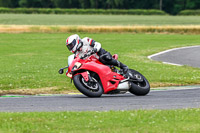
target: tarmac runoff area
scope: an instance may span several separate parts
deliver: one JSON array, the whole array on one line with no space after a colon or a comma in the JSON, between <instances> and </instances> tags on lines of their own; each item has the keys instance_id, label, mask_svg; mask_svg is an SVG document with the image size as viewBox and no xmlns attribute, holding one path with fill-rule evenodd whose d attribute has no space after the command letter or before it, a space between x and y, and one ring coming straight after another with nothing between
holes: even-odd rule
<instances>
[{"instance_id":1,"label":"tarmac runoff area","mask_svg":"<svg viewBox=\"0 0 200 133\"><path fill-rule=\"evenodd\" d=\"M148 56L148 58L153 60L160 61L166 64L168 64L180 66L186 65L194 67L196 67L200 68L200 45L196 46L193 46L177 48L172 49L164 51Z\"/></svg>"},{"instance_id":2,"label":"tarmac runoff area","mask_svg":"<svg viewBox=\"0 0 200 133\"><path fill-rule=\"evenodd\" d=\"M200 108L200 96L199 98L200 90L200 86L185 86L183 87L171 87L152 89L148 95L144 96L135 96L130 93L114 95L103 95L99 98L89 98L81 94L77 94L57 95L42 95L30 96L26 95L22 96L13 95L0 96L0 112L41 112L48 111L46 112L63 111L98 111L121 110L127 110L150 109L172 109L195 108Z\"/></svg>"}]
</instances>

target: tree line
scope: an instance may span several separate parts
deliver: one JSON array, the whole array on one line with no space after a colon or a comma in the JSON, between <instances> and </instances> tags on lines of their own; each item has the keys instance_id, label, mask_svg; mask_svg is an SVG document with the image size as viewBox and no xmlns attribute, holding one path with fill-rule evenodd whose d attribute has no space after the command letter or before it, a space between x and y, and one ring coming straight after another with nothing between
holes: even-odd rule
<instances>
[{"instance_id":1,"label":"tree line","mask_svg":"<svg viewBox=\"0 0 200 133\"><path fill-rule=\"evenodd\" d=\"M200 0L0 0L0 7L5 7L16 8L20 7L33 8L74 8L87 9L91 8L96 9L159 9L164 11L170 14L176 14L182 10L189 9L200 9Z\"/></svg>"}]
</instances>

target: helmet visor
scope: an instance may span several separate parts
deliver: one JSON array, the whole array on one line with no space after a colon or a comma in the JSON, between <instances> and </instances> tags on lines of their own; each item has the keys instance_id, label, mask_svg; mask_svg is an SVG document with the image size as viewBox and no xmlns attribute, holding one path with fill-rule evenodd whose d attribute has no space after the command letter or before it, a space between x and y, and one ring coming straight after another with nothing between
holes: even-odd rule
<instances>
[{"instance_id":1,"label":"helmet visor","mask_svg":"<svg viewBox=\"0 0 200 133\"><path fill-rule=\"evenodd\" d=\"M74 39L71 43L67 44L67 48L71 51L74 47L76 44L76 40Z\"/></svg>"}]
</instances>

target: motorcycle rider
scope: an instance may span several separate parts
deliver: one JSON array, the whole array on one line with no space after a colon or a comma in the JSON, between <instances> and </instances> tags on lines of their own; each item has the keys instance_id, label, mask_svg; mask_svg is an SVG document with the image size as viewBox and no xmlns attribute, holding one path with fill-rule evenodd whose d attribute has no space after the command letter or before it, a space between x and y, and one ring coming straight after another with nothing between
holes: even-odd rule
<instances>
[{"instance_id":1,"label":"motorcycle rider","mask_svg":"<svg viewBox=\"0 0 200 133\"><path fill-rule=\"evenodd\" d=\"M99 61L106 65L113 65L121 68L125 74L127 73L128 69L128 67L127 66L123 64L119 61L113 58L111 54L102 48L100 43L93 40L93 39L86 37L82 39L76 34L69 36L66 40L66 45L69 50L70 51L76 55L74 56L78 55L80 57L84 57L84 55L89 53L92 54L98 55L99 56L95 56L99 59Z\"/></svg>"}]
</instances>

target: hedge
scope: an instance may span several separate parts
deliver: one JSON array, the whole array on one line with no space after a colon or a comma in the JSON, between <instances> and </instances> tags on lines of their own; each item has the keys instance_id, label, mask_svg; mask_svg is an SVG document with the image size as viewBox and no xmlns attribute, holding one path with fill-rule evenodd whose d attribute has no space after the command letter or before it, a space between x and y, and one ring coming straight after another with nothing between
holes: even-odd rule
<instances>
[{"instance_id":1,"label":"hedge","mask_svg":"<svg viewBox=\"0 0 200 133\"><path fill-rule=\"evenodd\" d=\"M119 15L119 14L136 15L166 15L168 14L163 11L152 9L148 10L138 9L128 9L130 10L122 9L70 9L52 8L0 8L0 13L9 13L32 14L115 14Z\"/></svg>"},{"instance_id":2,"label":"hedge","mask_svg":"<svg viewBox=\"0 0 200 133\"><path fill-rule=\"evenodd\" d=\"M200 10L185 10L181 11L178 15L198 15L199 17L200 13Z\"/></svg>"}]
</instances>

